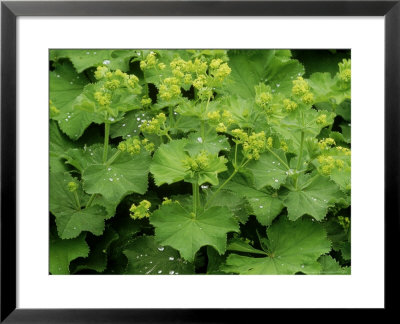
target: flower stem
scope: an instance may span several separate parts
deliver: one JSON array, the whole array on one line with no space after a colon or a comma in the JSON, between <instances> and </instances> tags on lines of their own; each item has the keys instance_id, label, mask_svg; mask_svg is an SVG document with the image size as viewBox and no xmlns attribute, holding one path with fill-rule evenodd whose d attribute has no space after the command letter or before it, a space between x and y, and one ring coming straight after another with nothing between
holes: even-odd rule
<instances>
[{"instance_id":1,"label":"flower stem","mask_svg":"<svg viewBox=\"0 0 400 324\"><path fill-rule=\"evenodd\" d=\"M74 193L75 202L78 210L82 209L81 208L80 200L76 189L73 193Z\"/></svg>"},{"instance_id":2,"label":"flower stem","mask_svg":"<svg viewBox=\"0 0 400 324\"><path fill-rule=\"evenodd\" d=\"M89 199L88 203L86 205L85 209L89 208L94 200L97 194L92 194L90 198Z\"/></svg>"},{"instance_id":3,"label":"flower stem","mask_svg":"<svg viewBox=\"0 0 400 324\"><path fill-rule=\"evenodd\" d=\"M109 138L110 128L110 124L109 122L105 122L105 133L104 144L103 159L103 163L106 163L107 159L108 151Z\"/></svg>"},{"instance_id":4,"label":"flower stem","mask_svg":"<svg viewBox=\"0 0 400 324\"><path fill-rule=\"evenodd\" d=\"M119 149L106 163L106 165L107 167L111 165L119 156L121 153L121 152Z\"/></svg>"}]
</instances>

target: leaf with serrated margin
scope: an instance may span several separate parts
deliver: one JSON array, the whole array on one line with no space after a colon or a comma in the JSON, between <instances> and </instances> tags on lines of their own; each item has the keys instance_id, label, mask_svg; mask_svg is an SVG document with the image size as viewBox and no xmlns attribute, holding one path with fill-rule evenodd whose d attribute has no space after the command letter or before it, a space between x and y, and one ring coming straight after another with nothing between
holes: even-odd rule
<instances>
[{"instance_id":1,"label":"leaf with serrated margin","mask_svg":"<svg viewBox=\"0 0 400 324\"><path fill-rule=\"evenodd\" d=\"M108 258L107 253L109 247L112 242L118 239L118 235L112 228L108 228L101 237L88 236L86 239L90 247L90 253L88 257L84 259L79 259L73 262L71 266L71 272L75 273L82 270L93 270L97 272L101 273L105 270L107 266L107 262Z\"/></svg>"},{"instance_id":2,"label":"leaf with serrated margin","mask_svg":"<svg viewBox=\"0 0 400 324\"><path fill-rule=\"evenodd\" d=\"M344 196L337 185L326 177L320 175L316 175L312 177L308 175L300 175L298 179L298 189L292 189L285 198L284 203L288 210L288 218L291 220L295 220L306 214L310 215L320 222L327 214L328 207L332 206Z\"/></svg>"},{"instance_id":3,"label":"leaf with serrated margin","mask_svg":"<svg viewBox=\"0 0 400 324\"><path fill-rule=\"evenodd\" d=\"M237 232L239 228L236 220L232 216L232 214L227 207L212 207L194 217L191 212L186 210L178 203L163 205L160 209L155 211L150 218L150 223L155 226L155 235L156 239L160 244L170 246L180 251L182 257L189 261L193 261L196 253L201 247L209 245L214 247L220 254L224 253L226 248L227 232Z\"/></svg>"},{"instance_id":4,"label":"leaf with serrated margin","mask_svg":"<svg viewBox=\"0 0 400 324\"><path fill-rule=\"evenodd\" d=\"M122 152L116 160L109 166L102 164L89 165L82 173L83 185L85 191L91 194L99 193L107 200L113 203L120 202L122 198L129 194L134 193L144 194L147 190L148 182L148 172L150 161L150 157L148 152L142 150L139 154L131 155L126 152ZM113 155L117 149L113 149Z\"/></svg>"},{"instance_id":5,"label":"leaf with serrated margin","mask_svg":"<svg viewBox=\"0 0 400 324\"><path fill-rule=\"evenodd\" d=\"M50 234L49 259L49 270L51 274L56 275L65 274L69 274L70 272L69 266L71 261L77 258L81 257L86 258L89 253L89 247L85 240L86 233L82 233L80 236L73 239L65 240L60 239L56 235Z\"/></svg>"},{"instance_id":6,"label":"leaf with serrated margin","mask_svg":"<svg viewBox=\"0 0 400 324\"><path fill-rule=\"evenodd\" d=\"M276 189L285 183L286 179L289 174L288 162L285 153L281 150L270 149L273 152L265 152L261 154L259 160L254 160L249 163L247 167L253 174L256 189L260 189L266 186L270 186Z\"/></svg>"},{"instance_id":7,"label":"leaf with serrated margin","mask_svg":"<svg viewBox=\"0 0 400 324\"><path fill-rule=\"evenodd\" d=\"M101 206L91 206L87 208L80 208L79 210L75 201L74 194L68 190L68 183L73 181L78 184L77 179L73 179L68 173L50 173L50 211L55 216L58 234L63 239L69 239L77 237L82 231L88 231L96 235L101 235L104 230L104 221L106 217L106 212ZM84 206L90 197L84 193L79 185L77 191L81 206Z\"/></svg>"},{"instance_id":8,"label":"leaf with serrated margin","mask_svg":"<svg viewBox=\"0 0 400 324\"><path fill-rule=\"evenodd\" d=\"M286 275L293 274L300 272L307 274L317 274L321 271L321 267L317 259L322 255L330 251L330 243L326 236L326 233L321 224L312 221L308 219L303 219L293 222L286 219L286 217L281 217L278 221L273 223L267 230L268 240L268 257L256 258L234 254L229 255L226 262L226 265L222 267L223 271L228 273L251 274L282 274Z\"/></svg>"},{"instance_id":9,"label":"leaf with serrated margin","mask_svg":"<svg viewBox=\"0 0 400 324\"><path fill-rule=\"evenodd\" d=\"M324 255L320 257L318 261L320 262L322 270L321 269L321 274L326 275L350 275L351 273L351 268L349 267L341 267L339 263L329 255Z\"/></svg>"},{"instance_id":10,"label":"leaf with serrated margin","mask_svg":"<svg viewBox=\"0 0 400 324\"><path fill-rule=\"evenodd\" d=\"M128 263L126 273L129 274L156 275L165 275L194 274L194 265L184 260L180 257L179 252L172 248L167 246L160 246L152 236L143 237L143 236L136 239L125 248L123 252L128 259Z\"/></svg>"}]
</instances>

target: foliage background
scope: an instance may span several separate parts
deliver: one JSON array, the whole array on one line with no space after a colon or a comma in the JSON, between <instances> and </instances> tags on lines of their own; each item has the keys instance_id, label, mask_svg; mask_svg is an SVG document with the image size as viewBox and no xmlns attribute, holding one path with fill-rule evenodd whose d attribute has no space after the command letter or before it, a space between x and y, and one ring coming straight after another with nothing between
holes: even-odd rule
<instances>
[{"instance_id":1,"label":"foliage background","mask_svg":"<svg viewBox=\"0 0 400 324\"><path fill-rule=\"evenodd\" d=\"M151 51L134 50L51 50L50 58L50 274L94 274L98 273L159 274L193 273L224 274L228 273L299 274L350 274L350 158L344 154L350 147L350 87L345 85L338 64L350 57L350 52L342 50L245 51L156 51L156 64L166 64L160 78L153 68L141 68L140 61L146 61ZM193 179L184 169L180 175L165 174L163 166L175 163L167 160L186 150L193 158L204 148L216 158L212 172L204 173L199 193L199 213L207 206L217 232L212 234L211 227L206 236L199 232L189 237L170 240L169 234L176 226L169 229L164 217L184 219L192 205ZM208 84L214 82L208 69L204 74L209 78L204 87L194 88L195 72L191 83L181 84L178 96L161 96L166 77L176 76L170 66L176 55L193 62L197 58L209 65L218 58L227 63L232 71L212 88L212 100L206 100ZM234 129L243 129L248 133L266 131L265 144L270 137L275 144L267 150L264 146L260 159L254 158L213 198L220 185L236 170L233 166L235 143ZM124 73L138 76L131 89L113 89L113 100L105 114L96 93L104 83L95 77L99 67L106 67L111 71L121 70L121 76L115 75L111 79L125 78ZM142 148L139 154L119 156L113 165L103 165L117 153L121 141L128 143L138 133L154 145L155 155ZM312 102L305 104L293 94L293 83L300 75L305 79L313 96ZM158 132L140 132L142 121L158 120L162 111L166 117L166 127L159 127ZM149 216L132 211L132 204L138 208L144 199L151 203ZM233 120L226 130L218 128L224 111L229 111ZM333 159L343 161L348 167L345 173L339 163L331 167L329 159L317 160L324 152ZM300 112L314 123L307 132L298 124ZM281 186L262 177L263 170L274 170ZM284 173L297 169L299 158L307 164L307 170L301 175ZM285 110L284 100L300 100L297 111ZM110 142L104 158L105 126L108 122ZM291 180L305 184L301 191L291 190ZM128 177L124 185L116 186L117 174ZM289 166L288 170L277 168L273 164L283 160ZM215 124L209 112L220 112L221 119ZM194 238L198 241L196 246L188 250L187 243ZM239 143L238 156L246 155L243 143ZM180 202L162 205L164 197ZM269 209L258 210L260 198ZM263 102L263 93L271 95L272 99ZM67 185L72 182L78 187L72 191ZM300 140L302 131L306 134L302 146ZM275 161L272 151L282 159ZM198 142L200 128L202 141ZM332 139L335 144L331 145L327 139ZM322 123L314 124L318 117Z\"/></svg>"}]
</instances>

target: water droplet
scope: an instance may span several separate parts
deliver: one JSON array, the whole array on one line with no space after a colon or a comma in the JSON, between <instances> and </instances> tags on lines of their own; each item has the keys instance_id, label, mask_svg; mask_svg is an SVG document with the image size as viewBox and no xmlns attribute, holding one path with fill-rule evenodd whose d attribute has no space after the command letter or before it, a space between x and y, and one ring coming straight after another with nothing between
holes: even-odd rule
<instances>
[{"instance_id":1,"label":"water droplet","mask_svg":"<svg viewBox=\"0 0 400 324\"><path fill-rule=\"evenodd\" d=\"M60 75L57 75L57 78L60 78Z\"/></svg>"},{"instance_id":2,"label":"water droplet","mask_svg":"<svg viewBox=\"0 0 400 324\"><path fill-rule=\"evenodd\" d=\"M127 124L123 124L122 127L125 127L126 125Z\"/></svg>"},{"instance_id":3,"label":"water droplet","mask_svg":"<svg viewBox=\"0 0 400 324\"><path fill-rule=\"evenodd\" d=\"M280 181L277 179L274 180L276 183Z\"/></svg>"},{"instance_id":4,"label":"water droplet","mask_svg":"<svg viewBox=\"0 0 400 324\"><path fill-rule=\"evenodd\" d=\"M114 121L115 119L112 117L109 118L110 121Z\"/></svg>"},{"instance_id":5,"label":"water droplet","mask_svg":"<svg viewBox=\"0 0 400 324\"><path fill-rule=\"evenodd\" d=\"M300 72L296 75L301 76L301 73Z\"/></svg>"},{"instance_id":6,"label":"water droplet","mask_svg":"<svg viewBox=\"0 0 400 324\"><path fill-rule=\"evenodd\" d=\"M109 182L110 180L112 183L113 179L114 178L109 178Z\"/></svg>"},{"instance_id":7,"label":"water droplet","mask_svg":"<svg viewBox=\"0 0 400 324\"><path fill-rule=\"evenodd\" d=\"M96 55L98 53L95 52L92 54Z\"/></svg>"},{"instance_id":8,"label":"water droplet","mask_svg":"<svg viewBox=\"0 0 400 324\"><path fill-rule=\"evenodd\" d=\"M304 265L301 265L301 268L304 268Z\"/></svg>"},{"instance_id":9,"label":"water droplet","mask_svg":"<svg viewBox=\"0 0 400 324\"><path fill-rule=\"evenodd\" d=\"M103 64L106 64L104 65L110 64L110 60L105 60L104 59Z\"/></svg>"},{"instance_id":10,"label":"water droplet","mask_svg":"<svg viewBox=\"0 0 400 324\"><path fill-rule=\"evenodd\" d=\"M64 120L67 122L70 120L66 119Z\"/></svg>"},{"instance_id":11,"label":"water droplet","mask_svg":"<svg viewBox=\"0 0 400 324\"><path fill-rule=\"evenodd\" d=\"M117 181L119 181L119 178L116 178Z\"/></svg>"},{"instance_id":12,"label":"water droplet","mask_svg":"<svg viewBox=\"0 0 400 324\"><path fill-rule=\"evenodd\" d=\"M207 189L210 187L207 185L202 185L201 188L203 189Z\"/></svg>"},{"instance_id":13,"label":"water droplet","mask_svg":"<svg viewBox=\"0 0 400 324\"><path fill-rule=\"evenodd\" d=\"M162 270L159 270L158 273L161 274L162 272Z\"/></svg>"},{"instance_id":14,"label":"water droplet","mask_svg":"<svg viewBox=\"0 0 400 324\"><path fill-rule=\"evenodd\" d=\"M197 138L197 139L199 143L202 143L203 141L204 140L200 137Z\"/></svg>"},{"instance_id":15,"label":"water droplet","mask_svg":"<svg viewBox=\"0 0 400 324\"><path fill-rule=\"evenodd\" d=\"M161 247L158 247L159 252L160 251L164 251L164 247L163 246L159 246Z\"/></svg>"},{"instance_id":16,"label":"water droplet","mask_svg":"<svg viewBox=\"0 0 400 324\"><path fill-rule=\"evenodd\" d=\"M108 167L108 171L111 171L113 169L109 168Z\"/></svg>"},{"instance_id":17,"label":"water droplet","mask_svg":"<svg viewBox=\"0 0 400 324\"><path fill-rule=\"evenodd\" d=\"M277 85L276 83L276 87L280 87L280 86L279 82Z\"/></svg>"},{"instance_id":18,"label":"water droplet","mask_svg":"<svg viewBox=\"0 0 400 324\"><path fill-rule=\"evenodd\" d=\"M203 228L199 227L200 230L203 230L201 229Z\"/></svg>"},{"instance_id":19,"label":"water droplet","mask_svg":"<svg viewBox=\"0 0 400 324\"><path fill-rule=\"evenodd\" d=\"M154 262L151 261L148 263L152 264Z\"/></svg>"},{"instance_id":20,"label":"water droplet","mask_svg":"<svg viewBox=\"0 0 400 324\"><path fill-rule=\"evenodd\" d=\"M175 112L174 111L174 115L177 115L179 113Z\"/></svg>"},{"instance_id":21,"label":"water droplet","mask_svg":"<svg viewBox=\"0 0 400 324\"><path fill-rule=\"evenodd\" d=\"M180 273L176 272L175 275L178 275Z\"/></svg>"},{"instance_id":22,"label":"water droplet","mask_svg":"<svg viewBox=\"0 0 400 324\"><path fill-rule=\"evenodd\" d=\"M172 261L174 260L174 257L170 256L172 257L169 257L169 260Z\"/></svg>"},{"instance_id":23,"label":"water droplet","mask_svg":"<svg viewBox=\"0 0 400 324\"><path fill-rule=\"evenodd\" d=\"M175 273L172 269L169 273L171 275L173 275Z\"/></svg>"},{"instance_id":24,"label":"water droplet","mask_svg":"<svg viewBox=\"0 0 400 324\"><path fill-rule=\"evenodd\" d=\"M89 53L91 52L86 52L87 55L91 54Z\"/></svg>"},{"instance_id":25,"label":"water droplet","mask_svg":"<svg viewBox=\"0 0 400 324\"><path fill-rule=\"evenodd\" d=\"M137 121L140 121L141 120L139 116L137 119Z\"/></svg>"},{"instance_id":26,"label":"water droplet","mask_svg":"<svg viewBox=\"0 0 400 324\"><path fill-rule=\"evenodd\" d=\"M95 154L91 153L89 154L92 156Z\"/></svg>"},{"instance_id":27,"label":"water droplet","mask_svg":"<svg viewBox=\"0 0 400 324\"><path fill-rule=\"evenodd\" d=\"M70 83L71 84L73 84L72 80Z\"/></svg>"}]
</instances>

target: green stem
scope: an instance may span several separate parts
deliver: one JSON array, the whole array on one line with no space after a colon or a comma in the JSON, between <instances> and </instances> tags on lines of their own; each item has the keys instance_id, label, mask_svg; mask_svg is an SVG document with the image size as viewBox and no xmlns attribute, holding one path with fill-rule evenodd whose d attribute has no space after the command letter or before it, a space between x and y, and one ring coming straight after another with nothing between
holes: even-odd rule
<instances>
[{"instance_id":1,"label":"green stem","mask_svg":"<svg viewBox=\"0 0 400 324\"><path fill-rule=\"evenodd\" d=\"M106 163L106 165L107 167L111 165L119 156L121 153L121 152L119 149Z\"/></svg>"},{"instance_id":2,"label":"green stem","mask_svg":"<svg viewBox=\"0 0 400 324\"><path fill-rule=\"evenodd\" d=\"M168 132L164 135L171 141L173 140L168 133Z\"/></svg>"},{"instance_id":3,"label":"green stem","mask_svg":"<svg viewBox=\"0 0 400 324\"><path fill-rule=\"evenodd\" d=\"M234 177L239 170L240 169L235 169L233 173L228 177L222 185L218 187L218 188L214 193L210 200L207 203L205 207L206 208L213 202L216 197L216 196L221 189Z\"/></svg>"},{"instance_id":4,"label":"green stem","mask_svg":"<svg viewBox=\"0 0 400 324\"><path fill-rule=\"evenodd\" d=\"M77 209L80 210L81 208L80 200L78 194L76 190L72 193L74 193L75 202L77 206Z\"/></svg>"},{"instance_id":5,"label":"green stem","mask_svg":"<svg viewBox=\"0 0 400 324\"><path fill-rule=\"evenodd\" d=\"M107 159L108 151L109 138L110 128L110 124L109 122L105 122L105 133L104 144L103 159L103 163L106 163Z\"/></svg>"},{"instance_id":6,"label":"green stem","mask_svg":"<svg viewBox=\"0 0 400 324\"><path fill-rule=\"evenodd\" d=\"M85 209L90 207L95 198L97 194L92 194L90 198L89 199L88 203L86 205Z\"/></svg>"},{"instance_id":7,"label":"green stem","mask_svg":"<svg viewBox=\"0 0 400 324\"><path fill-rule=\"evenodd\" d=\"M301 135L300 150L298 158L297 166L296 167L296 171L298 170L301 164L302 157L303 153L304 137L304 130L303 132L302 130Z\"/></svg>"},{"instance_id":8,"label":"green stem","mask_svg":"<svg viewBox=\"0 0 400 324\"><path fill-rule=\"evenodd\" d=\"M280 155L278 155L268 147L266 147L269 152L273 155L274 155L276 159L278 159L289 171L290 167L278 156Z\"/></svg>"},{"instance_id":9,"label":"green stem","mask_svg":"<svg viewBox=\"0 0 400 324\"><path fill-rule=\"evenodd\" d=\"M197 215L197 211L199 204L199 189L198 182L196 179L195 183L192 184L193 198L193 212L196 216Z\"/></svg>"}]
</instances>

